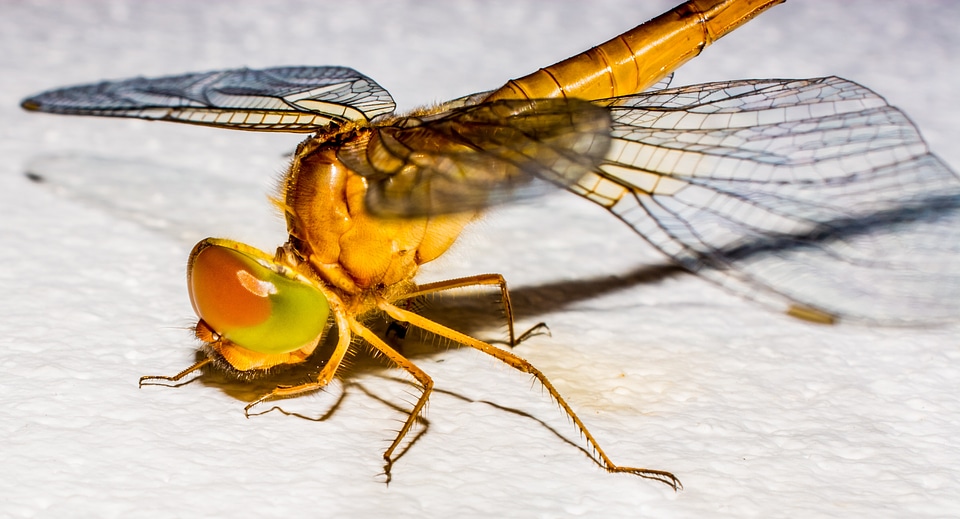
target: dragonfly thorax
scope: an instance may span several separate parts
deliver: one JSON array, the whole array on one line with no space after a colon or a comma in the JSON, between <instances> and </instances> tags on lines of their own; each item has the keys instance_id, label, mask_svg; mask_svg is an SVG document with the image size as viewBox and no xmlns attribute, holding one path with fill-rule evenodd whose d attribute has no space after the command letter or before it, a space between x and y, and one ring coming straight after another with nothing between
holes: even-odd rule
<instances>
[{"instance_id":1,"label":"dragonfly thorax","mask_svg":"<svg viewBox=\"0 0 960 519\"><path fill-rule=\"evenodd\" d=\"M465 225L474 218L473 214L448 215L400 219L375 217L368 212L365 205L367 180L349 169L337 157L337 150L344 143L330 144L328 136L321 135L301 143L284 181L283 203L292 245L296 253L306 261L322 280L348 296L410 282L421 264L434 260L452 245ZM363 135L354 133L356 139L363 139Z\"/></svg>"}]
</instances>

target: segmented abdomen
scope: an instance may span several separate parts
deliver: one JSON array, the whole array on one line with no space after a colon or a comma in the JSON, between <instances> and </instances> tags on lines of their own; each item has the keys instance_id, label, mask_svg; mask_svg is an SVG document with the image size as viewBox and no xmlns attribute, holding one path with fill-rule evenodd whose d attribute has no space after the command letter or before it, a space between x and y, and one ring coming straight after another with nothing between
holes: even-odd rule
<instances>
[{"instance_id":1,"label":"segmented abdomen","mask_svg":"<svg viewBox=\"0 0 960 519\"><path fill-rule=\"evenodd\" d=\"M662 15L587 51L521 78L512 80L489 96L486 100L535 98L572 97L593 100L633 94L643 91L701 52L703 48L762 12L785 0L691 0Z\"/></svg>"}]
</instances>

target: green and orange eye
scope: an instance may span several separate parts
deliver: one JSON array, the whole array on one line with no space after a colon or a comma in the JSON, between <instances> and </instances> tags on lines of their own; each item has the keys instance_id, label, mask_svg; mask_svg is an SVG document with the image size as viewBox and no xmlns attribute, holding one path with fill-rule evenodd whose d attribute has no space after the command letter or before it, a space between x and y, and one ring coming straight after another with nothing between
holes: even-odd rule
<instances>
[{"instance_id":1,"label":"green and orange eye","mask_svg":"<svg viewBox=\"0 0 960 519\"><path fill-rule=\"evenodd\" d=\"M315 344L324 332L330 310L326 297L312 281L275 262L272 257L261 251L236 242L209 238L195 245L188 264L188 287L190 299L196 313L214 332L237 346L262 354L280 354L294 351Z\"/></svg>"}]
</instances>

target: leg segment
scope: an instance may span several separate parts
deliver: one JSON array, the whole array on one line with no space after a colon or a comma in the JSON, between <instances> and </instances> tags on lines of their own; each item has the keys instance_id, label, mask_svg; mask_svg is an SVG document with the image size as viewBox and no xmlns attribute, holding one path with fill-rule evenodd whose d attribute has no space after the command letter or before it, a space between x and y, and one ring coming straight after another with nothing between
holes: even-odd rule
<instances>
[{"instance_id":1,"label":"leg segment","mask_svg":"<svg viewBox=\"0 0 960 519\"><path fill-rule=\"evenodd\" d=\"M332 307L333 313L337 326L339 336L337 344L329 360L319 374L316 381L294 386L279 386L272 391L244 407L245 414L249 417L250 409L266 401L281 398L286 398L318 390L326 386L334 377L341 364L344 357L349 348L352 339L351 330L356 323L337 307Z\"/></svg>"},{"instance_id":2,"label":"leg segment","mask_svg":"<svg viewBox=\"0 0 960 519\"><path fill-rule=\"evenodd\" d=\"M596 462L610 472L622 472L660 481L669 485L676 490L682 487L679 480L671 473L659 470L618 466L612 462L578 416L566 402L545 375L527 361L512 353L468 336L386 302L381 302L378 307L394 319L406 322L425 330L467 346L474 348L495 358L522 372L531 374L537 379L574 423L579 432L585 437Z\"/></svg>"},{"instance_id":3,"label":"leg segment","mask_svg":"<svg viewBox=\"0 0 960 519\"><path fill-rule=\"evenodd\" d=\"M157 385L159 381L178 382L185 376L200 369L213 361L209 358L204 359L199 361L173 376L142 376L139 381L139 387L146 385Z\"/></svg>"},{"instance_id":4,"label":"leg segment","mask_svg":"<svg viewBox=\"0 0 960 519\"><path fill-rule=\"evenodd\" d=\"M421 385L422 393L410 412L409 416L391 444L383 454L386 464L384 468L388 484L390 480L390 471L393 461L392 456L422 412L433 388L433 381L427 374L388 345L374 333L352 318L335 311L339 336L338 343L333 354L318 376L316 381L294 386L281 386L246 406L245 413L249 416L250 409L259 404L269 400L291 397L323 388L332 380L352 340L354 334L360 337L398 366L408 372Z\"/></svg>"},{"instance_id":5,"label":"leg segment","mask_svg":"<svg viewBox=\"0 0 960 519\"><path fill-rule=\"evenodd\" d=\"M549 333L545 323L539 323L519 336L515 336L514 316L511 302L505 279L499 274L483 274L447 280L419 285L416 290L403 295L403 300L438 292L459 288L474 286L488 286L495 285L499 287L504 314L508 326L509 338L509 346L513 347L529 337L540 334L545 330Z\"/></svg>"},{"instance_id":6,"label":"leg segment","mask_svg":"<svg viewBox=\"0 0 960 519\"><path fill-rule=\"evenodd\" d=\"M406 371L417 380L421 386L422 392L418 400L411 410L407 419L397 434L395 439L383 454L386 464L384 468L388 484L390 480L390 471L393 461L393 454L422 412L432 391L434 383L431 377L388 345L378 336L362 325L354 321L353 331L395 364Z\"/></svg>"}]
</instances>

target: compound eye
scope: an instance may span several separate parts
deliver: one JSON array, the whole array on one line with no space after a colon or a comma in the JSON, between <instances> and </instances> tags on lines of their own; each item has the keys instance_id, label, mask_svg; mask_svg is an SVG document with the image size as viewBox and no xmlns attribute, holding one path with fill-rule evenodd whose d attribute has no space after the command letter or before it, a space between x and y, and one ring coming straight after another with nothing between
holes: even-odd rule
<instances>
[{"instance_id":1,"label":"compound eye","mask_svg":"<svg viewBox=\"0 0 960 519\"><path fill-rule=\"evenodd\" d=\"M323 293L309 280L274 262L272 258L263 252L241 244L222 240L207 239L198 243L191 254L188 266L188 288L191 302L196 313L214 332L234 344L252 351L267 354L288 353L316 343L324 331L329 314L329 306Z\"/></svg>"}]
</instances>

